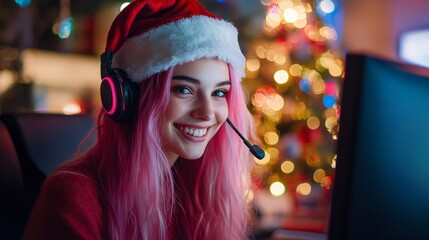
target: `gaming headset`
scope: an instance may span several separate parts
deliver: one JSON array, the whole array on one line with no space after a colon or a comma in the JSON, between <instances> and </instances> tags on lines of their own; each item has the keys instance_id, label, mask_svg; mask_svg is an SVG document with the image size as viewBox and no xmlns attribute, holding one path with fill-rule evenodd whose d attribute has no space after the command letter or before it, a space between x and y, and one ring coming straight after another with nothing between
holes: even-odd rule
<instances>
[{"instance_id":1,"label":"gaming headset","mask_svg":"<svg viewBox=\"0 0 429 240\"><path fill-rule=\"evenodd\" d=\"M106 51L101 56L101 83L100 90L102 105L106 114L113 120L119 123L123 123L130 122L134 117L138 103L139 91L139 84L133 82L128 77L125 71L121 69L111 67L113 53L110 51Z\"/></svg>"}]
</instances>

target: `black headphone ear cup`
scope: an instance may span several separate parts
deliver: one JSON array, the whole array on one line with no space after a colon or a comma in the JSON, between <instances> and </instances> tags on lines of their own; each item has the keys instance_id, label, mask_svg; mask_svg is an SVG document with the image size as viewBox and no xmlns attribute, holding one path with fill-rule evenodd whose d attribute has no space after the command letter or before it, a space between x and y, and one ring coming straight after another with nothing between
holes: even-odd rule
<instances>
[{"instance_id":1,"label":"black headphone ear cup","mask_svg":"<svg viewBox=\"0 0 429 240\"><path fill-rule=\"evenodd\" d=\"M138 84L131 82L131 80L127 78L126 73L119 69L111 69L108 76L103 77L101 82L100 91L102 103L104 109L106 114L112 119L117 122L129 122L134 117L136 108L138 103Z\"/></svg>"},{"instance_id":2,"label":"black headphone ear cup","mask_svg":"<svg viewBox=\"0 0 429 240\"><path fill-rule=\"evenodd\" d=\"M139 100L139 84L133 82L128 79L127 81L124 81L122 85L124 106L123 111L123 115L124 121L129 121L135 117Z\"/></svg>"}]
</instances>

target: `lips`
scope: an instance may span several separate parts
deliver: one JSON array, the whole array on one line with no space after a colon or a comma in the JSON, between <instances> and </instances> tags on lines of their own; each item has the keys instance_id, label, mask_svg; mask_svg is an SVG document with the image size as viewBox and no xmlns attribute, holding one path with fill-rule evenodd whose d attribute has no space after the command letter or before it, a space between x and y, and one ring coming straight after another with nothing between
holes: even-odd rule
<instances>
[{"instance_id":1,"label":"lips","mask_svg":"<svg viewBox=\"0 0 429 240\"><path fill-rule=\"evenodd\" d=\"M187 135L199 138L205 137L205 136L207 133L208 128L201 128L188 126L176 124L174 124L175 128L182 132L183 133Z\"/></svg>"}]
</instances>

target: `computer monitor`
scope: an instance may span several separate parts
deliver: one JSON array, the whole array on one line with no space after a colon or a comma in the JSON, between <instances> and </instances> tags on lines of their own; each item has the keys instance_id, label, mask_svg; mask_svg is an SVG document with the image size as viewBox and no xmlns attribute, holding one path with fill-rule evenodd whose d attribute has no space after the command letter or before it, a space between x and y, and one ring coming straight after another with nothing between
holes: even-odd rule
<instances>
[{"instance_id":1,"label":"computer monitor","mask_svg":"<svg viewBox=\"0 0 429 240\"><path fill-rule=\"evenodd\" d=\"M429 69L359 54L348 54L346 58L346 68L341 103L341 110L336 169L332 194L328 238L332 240L414 239L412 240L429 239Z\"/></svg>"}]
</instances>

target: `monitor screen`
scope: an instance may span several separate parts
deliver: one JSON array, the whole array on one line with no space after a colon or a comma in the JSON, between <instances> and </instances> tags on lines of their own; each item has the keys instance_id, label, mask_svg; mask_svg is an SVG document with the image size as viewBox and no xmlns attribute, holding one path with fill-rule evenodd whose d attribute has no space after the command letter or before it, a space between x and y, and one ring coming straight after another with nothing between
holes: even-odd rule
<instances>
[{"instance_id":1,"label":"monitor screen","mask_svg":"<svg viewBox=\"0 0 429 240\"><path fill-rule=\"evenodd\" d=\"M336 173L333 189L329 230L329 239L351 240L392 239L429 239L429 69L394 62L378 58L355 54L349 54L346 59L346 74L343 87Z\"/></svg>"}]
</instances>

